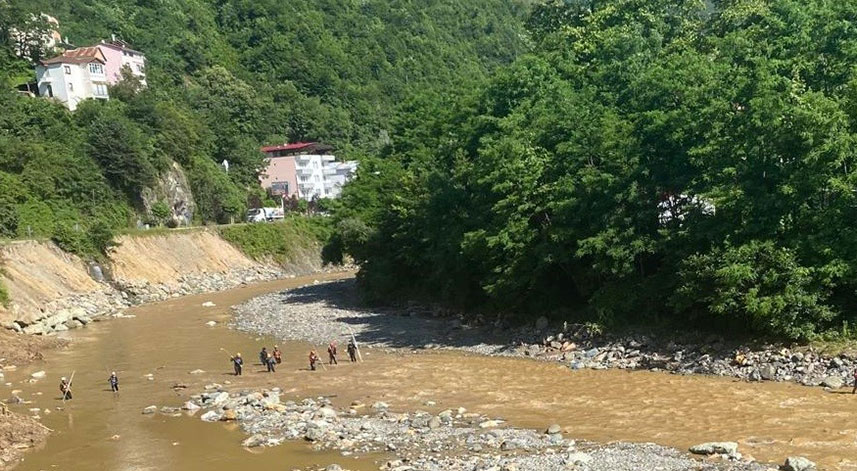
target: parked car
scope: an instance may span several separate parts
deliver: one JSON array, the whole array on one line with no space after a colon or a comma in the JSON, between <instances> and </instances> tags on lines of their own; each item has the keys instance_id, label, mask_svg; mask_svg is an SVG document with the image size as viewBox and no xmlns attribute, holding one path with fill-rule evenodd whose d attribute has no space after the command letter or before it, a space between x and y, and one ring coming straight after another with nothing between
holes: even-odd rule
<instances>
[{"instance_id":1,"label":"parked car","mask_svg":"<svg viewBox=\"0 0 857 471\"><path fill-rule=\"evenodd\" d=\"M282 208L272 207L264 207L260 208L248 209L246 221L249 223L266 222L270 222L284 219L285 215Z\"/></svg>"}]
</instances>

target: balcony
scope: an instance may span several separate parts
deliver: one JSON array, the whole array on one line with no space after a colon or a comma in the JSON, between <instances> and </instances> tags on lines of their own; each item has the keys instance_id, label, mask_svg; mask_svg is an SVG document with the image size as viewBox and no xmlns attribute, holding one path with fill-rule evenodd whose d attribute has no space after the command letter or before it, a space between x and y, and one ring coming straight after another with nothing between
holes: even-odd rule
<instances>
[{"instance_id":1,"label":"balcony","mask_svg":"<svg viewBox=\"0 0 857 471\"><path fill-rule=\"evenodd\" d=\"M301 176L309 176L313 175L313 170L312 168L304 167L303 168L299 167L296 169L296 173Z\"/></svg>"}]
</instances>

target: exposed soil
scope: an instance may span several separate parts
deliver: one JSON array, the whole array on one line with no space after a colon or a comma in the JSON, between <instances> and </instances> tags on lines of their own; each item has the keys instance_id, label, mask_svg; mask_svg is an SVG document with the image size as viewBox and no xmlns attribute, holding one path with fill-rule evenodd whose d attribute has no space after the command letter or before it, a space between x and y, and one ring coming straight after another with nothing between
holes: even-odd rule
<instances>
[{"instance_id":1,"label":"exposed soil","mask_svg":"<svg viewBox=\"0 0 857 471\"><path fill-rule=\"evenodd\" d=\"M40 337L14 333L15 332L0 328L0 376L4 367L13 366L20 367L28 364L34 361L41 361L44 357L44 351L66 346L67 342L61 339L54 337Z\"/></svg>"},{"instance_id":2,"label":"exposed soil","mask_svg":"<svg viewBox=\"0 0 857 471\"><path fill-rule=\"evenodd\" d=\"M3 401L7 398L0 399L0 469L6 469L17 463L21 455L29 449L37 447L44 443L50 431L36 420L31 417L9 411ZM43 360L43 351L65 346L66 342L60 339L49 337L38 337L14 333L0 328L0 382L2 382L2 372L5 367L18 367L26 365L32 362Z\"/></svg>"},{"instance_id":3,"label":"exposed soil","mask_svg":"<svg viewBox=\"0 0 857 471\"><path fill-rule=\"evenodd\" d=\"M50 430L33 418L9 411L4 404L0 401L0 469L10 469L28 449L39 447L47 440Z\"/></svg>"}]
</instances>

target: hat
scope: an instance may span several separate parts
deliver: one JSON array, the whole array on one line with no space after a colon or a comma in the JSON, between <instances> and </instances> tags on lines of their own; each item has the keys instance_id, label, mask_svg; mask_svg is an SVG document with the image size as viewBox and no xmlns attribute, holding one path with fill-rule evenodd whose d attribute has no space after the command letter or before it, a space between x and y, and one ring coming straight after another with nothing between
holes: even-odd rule
<instances>
[{"instance_id":1,"label":"hat","mask_svg":"<svg viewBox=\"0 0 857 471\"><path fill-rule=\"evenodd\" d=\"M113 372L110 374L114 376L117 374L114 372Z\"/></svg>"},{"instance_id":2,"label":"hat","mask_svg":"<svg viewBox=\"0 0 857 471\"><path fill-rule=\"evenodd\" d=\"M237 357L241 357L241 353L239 352L240 353L236 353L236 355Z\"/></svg>"},{"instance_id":3,"label":"hat","mask_svg":"<svg viewBox=\"0 0 857 471\"><path fill-rule=\"evenodd\" d=\"M62 377L61 380L64 381L68 378L65 377Z\"/></svg>"}]
</instances>

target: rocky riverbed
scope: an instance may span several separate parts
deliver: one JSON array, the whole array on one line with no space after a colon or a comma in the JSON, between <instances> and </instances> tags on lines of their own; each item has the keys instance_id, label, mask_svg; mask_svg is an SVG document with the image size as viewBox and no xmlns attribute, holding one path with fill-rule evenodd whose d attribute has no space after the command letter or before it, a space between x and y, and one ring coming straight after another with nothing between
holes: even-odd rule
<instances>
[{"instance_id":1,"label":"rocky riverbed","mask_svg":"<svg viewBox=\"0 0 857 471\"><path fill-rule=\"evenodd\" d=\"M504 319L491 324L416 305L404 308L366 308L357 301L354 280L318 284L259 297L235 307L234 327L249 332L276 336L286 340L301 340L324 344L332 340L345 341L352 332L363 346L415 349L454 349L489 355L526 357L546 361L560 362L572 369L640 369L672 372L678 374L701 374L733 377L749 381L790 381L809 386L820 386L837 389L849 384L857 364L857 358L850 355L825 356L809 349L794 349L771 345L754 348L732 344L714 336L703 341L679 336L667 339L643 335L616 335L601 332L592 326L573 324L553 325L545 318L540 318L532 325L512 328Z\"/></svg>"},{"instance_id":2,"label":"rocky riverbed","mask_svg":"<svg viewBox=\"0 0 857 471\"><path fill-rule=\"evenodd\" d=\"M103 290L85 294L69 296L52 302L44 308L44 316L34 322L28 324L21 321L15 321L3 326L8 329L27 334L42 335L82 327L89 323L107 318L123 317L125 309L134 306L162 301L183 296L228 290L242 285L274 280L294 276L278 267L270 266L258 266L250 268L237 269L224 272L194 273L180 276L174 283L152 283L145 281L120 281L104 284Z\"/></svg>"},{"instance_id":3,"label":"rocky riverbed","mask_svg":"<svg viewBox=\"0 0 857 471\"><path fill-rule=\"evenodd\" d=\"M355 400L348 408L336 409L326 397L298 401L282 401L279 389L230 392L217 385L209 385L206 392L196 395L182 408L208 422L238 422L248 437L242 444L248 448L275 446L287 440L304 440L317 449L337 450L344 456L382 453L384 458L379 460L379 469L401 471L554 471L567 470L612 471L655 469L664 471L695 470L764 471L766 467L743 459L735 449L715 450L716 459L701 463L678 451L651 444L616 443L605 445L579 443L564 437L559 425L546 425L545 431L506 428L502 419L488 417L459 408L433 413L423 411L393 412L385 402L368 405ZM174 415L176 408L161 408L162 413ZM152 406L142 413L156 413L157 407ZM327 470L342 469L333 464Z\"/></svg>"}]
</instances>

